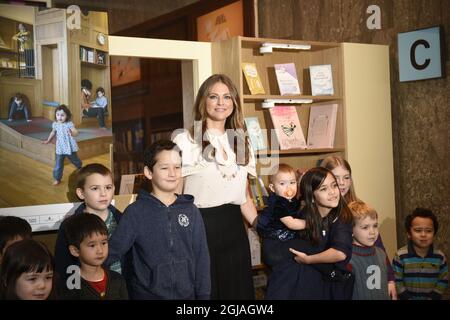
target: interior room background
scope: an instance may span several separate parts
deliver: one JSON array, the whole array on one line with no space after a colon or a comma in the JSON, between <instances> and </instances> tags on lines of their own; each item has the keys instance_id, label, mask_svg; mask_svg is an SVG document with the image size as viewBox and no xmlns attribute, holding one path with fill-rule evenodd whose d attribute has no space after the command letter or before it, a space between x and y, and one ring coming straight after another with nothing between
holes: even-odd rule
<instances>
[{"instance_id":1,"label":"interior room background","mask_svg":"<svg viewBox=\"0 0 450 320\"><path fill-rule=\"evenodd\" d=\"M446 58L444 68L448 75L450 70L450 0L404 0L400 1L378 0L254 0L258 37L286 39L381 44L390 46L391 92L397 225L398 246L404 245L406 239L403 225L404 217L416 207L427 207L433 210L438 217L441 227L437 236L439 247L450 257L450 166L450 82L448 78L399 83L397 33L439 25L443 26L445 33L445 50ZM131 0L127 1L115 0L102 1L98 0L81 1L71 0L55 0L52 5L64 7L74 3L86 9L107 11L109 18L109 30L111 35L130 35L131 30L143 30L147 22L157 17L175 15L184 7L207 1L178 0L166 1L144 0ZM381 10L381 29L369 30L366 25L366 20L371 15L366 12L369 5L378 5ZM172 39L190 40L188 29L184 35L176 34Z\"/></svg>"}]
</instances>

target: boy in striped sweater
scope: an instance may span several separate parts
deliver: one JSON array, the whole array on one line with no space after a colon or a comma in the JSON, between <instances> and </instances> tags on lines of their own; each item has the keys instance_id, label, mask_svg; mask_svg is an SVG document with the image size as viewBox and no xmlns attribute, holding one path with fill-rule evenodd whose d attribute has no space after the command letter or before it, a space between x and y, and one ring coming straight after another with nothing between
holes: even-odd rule
<instances>
[{"instance_id":1,"label":"boy in striped sweater","mask_svg":"<svg viewBox=\"0 0 450 320\"><path fill-rule=\"evenodd\" d=\"M429 209L417 208L412 213L405 218L405 225L409 240L407 245L398 250L393 260L393 267L395 274L397 291L399 299L406 300L439 300L448 285L448 269L445 256L442 252L433 246L433 242L438 229L438 222L436 217Z\"/></svg>"}]
</instances>

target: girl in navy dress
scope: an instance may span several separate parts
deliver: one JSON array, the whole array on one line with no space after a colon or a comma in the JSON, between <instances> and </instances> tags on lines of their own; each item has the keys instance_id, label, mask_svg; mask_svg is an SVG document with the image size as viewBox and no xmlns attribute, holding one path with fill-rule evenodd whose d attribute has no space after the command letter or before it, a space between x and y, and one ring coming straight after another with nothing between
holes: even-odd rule
<instances>
[{"instance_id":1,"label":"girl in navy dress","mask_svg":"<svg viewBox=\"0 0 450 320\"><path fill-rule=\"evenodd\" d=\"M269 283L266 298L271 299L317 299L321 300L334 299L351 299L353 286L353 276L346 267L351 257L352 247L352 216L347 206L341 197L338 185L334 176L329 170L319 167L308 170L301 179L300 190L303 205L300 211L299 217L306 220L306 229L300 231L300 247L289 249L294 255L294 259L287 260L283 265L279 264L273 270L273 274Z\"/></svg>"}]
</instances>

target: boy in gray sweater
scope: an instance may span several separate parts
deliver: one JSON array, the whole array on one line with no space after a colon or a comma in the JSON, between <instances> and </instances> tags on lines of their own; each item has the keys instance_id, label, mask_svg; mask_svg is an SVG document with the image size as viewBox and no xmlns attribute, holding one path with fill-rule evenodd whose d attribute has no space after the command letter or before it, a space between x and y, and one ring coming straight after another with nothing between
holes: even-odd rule
<instances>
[{"instance_id":1,"label":"boy in gray sweater","mask_svg":"<svg viewBox=\"0 0 450 320\"><path fill-rule=\"evenodd\" d=\"M352 300L389 300L388 288L387 269L388 258L383 250L375 246L375 242L379 235L378 222L378 216L377 212L362 201L354 201L348 205L353 215L353 237L352 256L350 262L355 277L355 281Z\"/></svg>"},{"instance_id":2,"label":"boy in gray sweater","mask_svg":"<svg viewBox=\"0 0 450 320\"><path fill-rule=\"evenodd\" d=\"M144 153L144 176L151 181L152 191L140 190L136 201L127 207L115 232L111 238L109 257L105 263L109 264L119 260L126 254L131 258L131 274L126 277L127 285L131 299L210 299L210 263L205 230L201 214L193 202L193 195L180 195L175 193L181 180L181 153L176 144L169 140L161 140L151 145Z\"/></svg>"}]
</instances>

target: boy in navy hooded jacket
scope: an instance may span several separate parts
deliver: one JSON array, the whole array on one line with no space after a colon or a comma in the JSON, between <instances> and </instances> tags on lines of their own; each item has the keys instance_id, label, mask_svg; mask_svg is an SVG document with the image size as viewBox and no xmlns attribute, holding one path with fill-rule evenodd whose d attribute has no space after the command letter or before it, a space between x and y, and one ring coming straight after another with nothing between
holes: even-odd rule
<instances>
[{"instance_id":1,"label":"boy in navy hooded jacket","mask_svg":"<svg viewBox=\"0 0 450 320\"><path fill-rule=\"evenodd\" d=\"M140 189L136 202L127 207L115 232L111 238L109 255L106 264L113 263L120 260L131 249L131 273L127 285L131 299L210 299L210 263L205 230L201 214L193 202L193 195L179 195L175 193L181 180L181 153L176 144L169 140L161 140L151 145L144 153L144 175L151 181L152 193Z\"/></svg>"}]
</instances>

